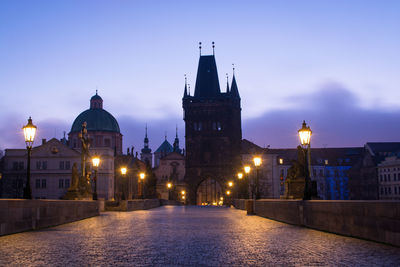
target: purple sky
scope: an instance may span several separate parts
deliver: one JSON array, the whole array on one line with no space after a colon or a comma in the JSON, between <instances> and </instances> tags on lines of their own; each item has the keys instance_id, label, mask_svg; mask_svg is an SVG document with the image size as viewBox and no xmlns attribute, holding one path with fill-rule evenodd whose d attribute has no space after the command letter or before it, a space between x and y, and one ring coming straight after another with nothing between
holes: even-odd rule
<instances>
[{"instance_id":1,"label":"purple sky","mask_svg":"<svg viewBox=\"0 0 400 267\"><path fill-rule=\"evenodd\" d=\"M149 126L150 145L154 151L167 133L169 141L173 141L177 124L182 146L184 139L181 100L186 72L193 91L198 60L197 42L203 41L203 54L211 53L211 42L216 41L216 57L221 86L225 89L225 72L232 76L232 63L236 64L236 76L242 100L243 137L263 146L280 147L294 147L298 144L297 131L304 118L313 130L313 146L361 146L368 141L399 141L400 119L400 55L399 51L400 5L399 1L220 1L4 1L0 5L0 149L24 147L21 128L31 115L38 128L38 138L61 138L64 130L68 133L75 117L89 106L89 100L97 88L104 101L104 107L118 119L124 139L124 146L142 147L145 123Z\"/></svg>"}]
</instances>

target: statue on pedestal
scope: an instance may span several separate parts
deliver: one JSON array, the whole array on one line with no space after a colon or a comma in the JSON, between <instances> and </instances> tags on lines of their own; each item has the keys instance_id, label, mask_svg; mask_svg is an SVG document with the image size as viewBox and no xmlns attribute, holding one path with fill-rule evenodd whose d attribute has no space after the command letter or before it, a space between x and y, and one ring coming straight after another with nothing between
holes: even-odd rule
<instances>
[{"instance_id":1,"label":"statue on pedestal","mask_svg":"<svg viewBox=\"0 0 400 267\"><path fill-rule=\"evenodd\" d=\"M76 163L73 164L72 173L71 185L68 191L64 197L64 199L91 199L92 194L91 191L90 172L86 171L91 168L86 165L86 161L90 156L89 152L90 142L87 132L87 124L85 121L82 125L81 133L80 131L79 135L81 142L82 146L81 153L81 172L79 176Z\"/></svg>"},{"instance_id":2,"label":"statue on pedestal","mask_svg":"<svg viewBox=\"0 0 400 267\"><path fill-rule=\"evenodd\" d=\"M298 160L292 160L292 166L288 169L287 176L285 183L285 192L282 198L287 199L302 199L304 194L305 180L305 155L301 146L297 147L298 156Z\"/></svg>"}]
</instances>

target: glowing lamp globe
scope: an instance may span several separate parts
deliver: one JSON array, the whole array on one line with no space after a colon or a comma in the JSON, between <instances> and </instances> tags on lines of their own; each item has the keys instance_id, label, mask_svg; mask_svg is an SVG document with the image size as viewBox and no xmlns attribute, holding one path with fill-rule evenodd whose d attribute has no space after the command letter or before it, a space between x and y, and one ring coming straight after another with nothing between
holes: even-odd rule
<instances>
[{"instance_id":1,"label":"glowing lamp globe","mask_svg":"<svg viewBox=\"0 0 400 267\"><path fill-rule=\"evenodd\" d=\"M122 175L126 175L127 171L127 168L126 167L122 167L121 169L121 173Z\"/></svg>"},{"instance_id":2,"label":"glowing lamp globe","mask_svg":"<svg viewBox=\"0 0 400 267\"><path fill-rule=\"evenodd\" d=\"M310 141L312 133L312 132L309 126L308 127L304 120L302 126L302 128L298 130L301 146L306 147L310 145Z\"/></svg>"},{"instance_id":3,"label":"glowing lamp globe","mask_svg":"<svg viewBox=\"0 0 400 267\"><path fill-rule=\"evenodd\" d=\"M92 163L94 167L98 167L100 163L100 158L98 156L94 156L93 158L92 156Z\"/></svg>"},{"instance_id":4,"label":"glowing lamp globe","mask_svg":"<svg viewBox=\"0 0 400 267\"><path fill-rule=\"evenodd\" d=\"M22 128L23 129L26 145L29 148L31 148L34 141L35 136L37 128L35 125L33 125L31 117L29 117L28 122L29 123Z\"/></svg>"}]
</instances>

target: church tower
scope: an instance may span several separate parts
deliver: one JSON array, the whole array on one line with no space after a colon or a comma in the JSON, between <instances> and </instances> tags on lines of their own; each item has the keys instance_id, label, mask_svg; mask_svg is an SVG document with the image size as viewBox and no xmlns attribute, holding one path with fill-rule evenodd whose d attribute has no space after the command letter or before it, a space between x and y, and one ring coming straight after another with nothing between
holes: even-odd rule
<instances>
[{"instance_id":1,"label":"church tower","mask_svg":"<svg viewBox=\"0 0 400 267\"><path fill-rule=\"evenodd\" d=\"M205 185L205 195L207 203L218 200L223 196L227 189L227 184L229 180L234 179L236 173L241 167L241 156L240 156L242 133L241 126L241 112L240 97L234 74L230 90L228 85L226 92L221 92L218 76L216 63L214 54L212 55L200 55L196 80L194 95L192 96L187 91L187 86L185 82L183 101L185 127L186 167L185 181L188 185L189 193L188 197L191 204L199 204L200 192L199 192L205 181L212 181ZM208 186L214 187L214 191L210 190ZM202 197L201 203L205 202Z\"/></svg>"},{"instance_id":2,"label":"church tower","mask_svg":"<svg viewBox=\"0 0 400 267\"><path fill-rule=\"evenodd\" d=\"M146 124L145 133L144 143L144 147L145 148L141 149L141 160L151 167L152 167L152 155L151 150L149 147L149 140L147 134L147 126Z\"/></svg>"}]
</instances>

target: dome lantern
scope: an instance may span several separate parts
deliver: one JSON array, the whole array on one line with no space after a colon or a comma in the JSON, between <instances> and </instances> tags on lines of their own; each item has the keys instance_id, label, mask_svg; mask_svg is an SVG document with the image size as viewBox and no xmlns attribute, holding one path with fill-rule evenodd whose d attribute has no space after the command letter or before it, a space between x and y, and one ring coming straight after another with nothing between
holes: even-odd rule
<instances>
[{"instance_id":1,"label":"dome lantern","mask_svg":"<svg viewBox=\"0 0 400 267\"><path fill-rule=\"evenodd\" d=\"M103 109L103 101L102 99L98 94L96 89L96 93L90 100L90 109Z\"/></svg>"}]
</instances>

